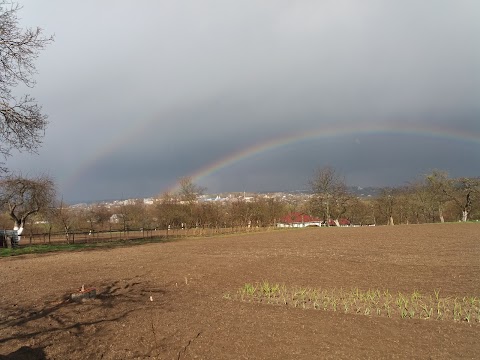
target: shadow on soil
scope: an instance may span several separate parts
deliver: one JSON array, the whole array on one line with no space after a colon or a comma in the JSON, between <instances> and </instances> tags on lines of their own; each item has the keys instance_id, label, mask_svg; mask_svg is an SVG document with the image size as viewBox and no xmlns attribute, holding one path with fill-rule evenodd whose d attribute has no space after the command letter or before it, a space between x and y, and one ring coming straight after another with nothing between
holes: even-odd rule
<instances>
[{"instance_id":1,"label":"shadow on soil","mask_svg":"<svg viewBox=\"0 0 480 360\"><path fill-rule=\"evenodd\" d=\"M138 278L128 280L116 281L97 288L97 296L93 299L86 299L80 302L70 301L70 294L65 294L61 300L45 302L44 306L35 306L31 308L15 304L11 305L0 305L0 348L12 341L30 341L35 338L37 344L41 343L45 348L38 348L23 346L8 355L0 355L0 359L45 359L44 349L58 336L67 333L85 337L90 336L109 323L120 321L136 311L140 311L146 308L158 310L164 308L167 303L165 289L154 287ZM150 301L150 296L154 297L156 301Z\"/></svg>"},{"instance_id":2,"label":"shadow on soil","mask_svg":"<svg viewBox=\"0 0 480 360\"><path fill-rule=\"evenodd\" d=\"M4 356L0 354L0 360L45 360L47 359L46 355L43 350L43 348L32 348L27 346L23 346L15 351L11 353Z\"/></svg>"}]
</instances>

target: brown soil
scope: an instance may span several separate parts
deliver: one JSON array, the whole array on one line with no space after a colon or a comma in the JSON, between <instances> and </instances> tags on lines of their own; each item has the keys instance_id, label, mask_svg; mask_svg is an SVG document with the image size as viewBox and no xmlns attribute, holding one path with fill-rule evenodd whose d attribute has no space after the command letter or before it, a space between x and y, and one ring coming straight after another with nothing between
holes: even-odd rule
<instances>
[{"instance_id":1,"label":"brown soil","mask_svg":"<svg viewBox=\"0 0 480 360\"><path fill-rule=\"evenodd\" d=\"M389 318L292 307L228 299L225 294L234 293L246 283L266 281L283 284L289 287L379 289L411 293L416 290L427 294L439 289L443 296L480 296L480 226L472 224L450 224L383 227L341 228L322 228L274 231L245 235L190 239L160 244L149 244L128 248L6 258L0 260L2 271L0 313L0 359L258 359L369 358L477 358L480 351L480 322ZM64 300L83 285L97 288L97 297L80 303Z\"/></svg>"}]
</instances>

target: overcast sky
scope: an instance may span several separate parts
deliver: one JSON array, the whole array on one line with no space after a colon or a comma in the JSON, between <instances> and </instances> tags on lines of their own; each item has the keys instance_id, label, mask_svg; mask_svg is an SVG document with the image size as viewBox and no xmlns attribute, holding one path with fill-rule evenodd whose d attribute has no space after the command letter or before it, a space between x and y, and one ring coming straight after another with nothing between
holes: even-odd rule
<instances>
[{"instance_id":1,"label":"overcast sky","mask_svg":"<svg viewBox=\"0 0 480 360\"><path fill-rule=\"evenodd\" d=\"M48 173L56 179L61 197L70 202L92 200L152 196L170 188L179 177L192 175L232 154L287 135L329 129L331 135L291 143L240 160L195 180L211 193L225 191L267 191L304 189L315 168L331 164L344 175L350 186L388 186L401 185L435 168L449 171L452 176L479 176L480 166L480 2L476 0L391 0L268 1L152 0L125 1L121 0L21 0L23 26L40 26L47 34L55 34L55 42L43 52L37 62L37 86L29 91L40 103L50 122L38 155L15 154L7 160L7 167L27 174ZM415 129L432 129L432 136L415 135ZM358 134L348 129L365 129Z\"/></svg>"}]
</instances>

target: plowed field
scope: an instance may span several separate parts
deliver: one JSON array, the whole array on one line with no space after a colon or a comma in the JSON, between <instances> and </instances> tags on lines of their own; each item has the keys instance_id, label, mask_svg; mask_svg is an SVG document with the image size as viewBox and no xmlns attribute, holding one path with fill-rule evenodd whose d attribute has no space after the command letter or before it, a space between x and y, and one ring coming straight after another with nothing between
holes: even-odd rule
<instances>
[{"instance_id":1,"label":"plowed field","mask_svg":"<svg viewBox=\"0 0 480 360\"><path fill-rule=\"evenodd\" d=\"M173 242L88 251L24 256L0 259L0 359L228 359L433 358L437 359L478 358L480 351L480 295L480 224L438 224L409 226L280 230L262 233L206 238L185 239ZM348 312L342 305L315 305L311 298L299 302L294 292L303 290L329 293L361 291L394 294L391 307L397 310L389 316L384 303L369 307L364 304L355 310L350 299ZM415 293L431 300L436 296L454 305L435 308L399 315L396 302L400 293L411 302ZM290 293L272 299L245 295L242 291L247 283L256 286L267 283L280 285ZM97 288L97 298L78 303L67 300L69 295L83 285Z\"/></svg>"}]
</instances>

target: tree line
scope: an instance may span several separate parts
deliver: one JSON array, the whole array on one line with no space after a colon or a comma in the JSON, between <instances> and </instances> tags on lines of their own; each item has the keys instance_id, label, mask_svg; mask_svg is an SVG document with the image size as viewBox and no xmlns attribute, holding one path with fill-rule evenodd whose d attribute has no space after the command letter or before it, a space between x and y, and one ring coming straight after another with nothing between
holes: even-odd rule
<instances>
[{"instance_id":1,"label":"tree line","mask_svg":"<svg viewBox=\"0 0 480 360\"><path fill-rule=\"evenodd\" d=\"M341 218L345 218L354 224L402 224L463 221L480 218L480 177L472 178L451 178L446 171L435 170L414 180L403 186L382 188L377 196L370 198L359 198L348 192L345 181L336 171L333 167L326 166L317 170L310 183L312 197L308 204L309 212L318 215L324 219L333 219L336 223Z\"/></svg>"},{"instance_id":2,"label":"tree line","mask_svg":"<svg viewBox=\"0 0 480 360\"><path fill-rule=\"evenodd\" d=\"M189 177L179 180L179 190L174 193L162 193L151 204L147 204L141 199L119 202L115 205L95 204L84 207L70 206L57 199L54 181L47 176L28 178L18 175L9 175L0 179L0 228L24 229L27 225L31 232L63 232L68 242L70 234L76 232L127 231L143 229L173 230L178 229L189 229L252 228L273 227L287 215L295 211L320 218L326 225L333 224L339 225L341 219L346 219L353 225L379 225L412 224L476 220L480 219L480 178L452 178L444 171L436 170L404 186L382 188L376 197L360 197L349 192L344 179L332 166L318 168L310 180L310 192L285 199L258 194L247 199L240 195L222 202L200 200L205 190L193 183Z\"/></svg>"}]
</instances>

